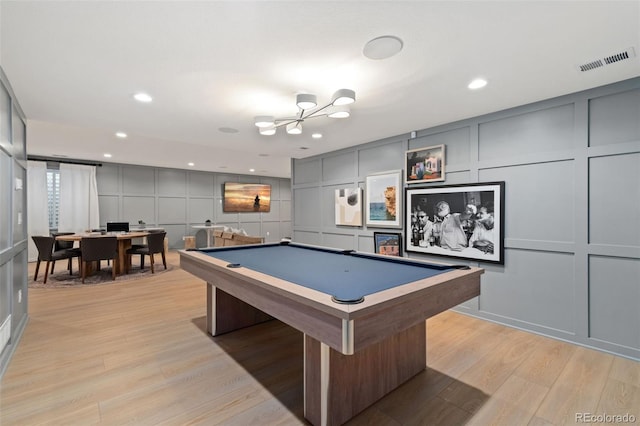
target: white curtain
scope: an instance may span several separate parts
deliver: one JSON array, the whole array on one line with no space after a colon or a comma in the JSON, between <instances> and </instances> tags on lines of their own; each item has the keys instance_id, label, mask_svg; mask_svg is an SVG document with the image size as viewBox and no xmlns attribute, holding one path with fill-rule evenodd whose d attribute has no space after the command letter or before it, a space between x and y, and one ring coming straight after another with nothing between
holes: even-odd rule
<instances>
[{"instance_id":1,"label":"white curtain","mask_svg":"<svg viewBox=\"0 0 640 426\"><path fill-rule=\"evenodd\" d=\"M61 232L82 232L99 227L99 211L97 185L95 166L88 166L60 163L60 199L58 223L58 230Z\"/></svg>"},{"instance_id":2,"label":"white curtain","mask_svg":"<svg viewBox=\"0 0 640 426\"><path fill-rule=\"evenodd\" d=\"M46 162L36 161L28 161L27 168L27 210L28 248L28 262L36 261L38 256L38 252L31 236L49 235L48 201L47 180L47 166Z\"/></svg>"}]
</instances>

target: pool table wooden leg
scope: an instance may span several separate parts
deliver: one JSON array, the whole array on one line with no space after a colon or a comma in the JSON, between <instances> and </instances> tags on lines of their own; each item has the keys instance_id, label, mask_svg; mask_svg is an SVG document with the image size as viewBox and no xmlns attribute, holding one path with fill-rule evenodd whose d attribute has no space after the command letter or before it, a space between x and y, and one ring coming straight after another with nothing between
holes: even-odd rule
<instances>
[{"instance_id":1,"label":"pool table wooden leg","mask_svg":"<svg viewBox=\"0 0 640 426\"><path fill-rule=\"evenodd\" d=\"M305 335L304 348L304 404L305 418L315 425L341 425L393 390L426 368L426 325L424 320L420 323L382 341L371 345L351 355L344 355L310 336Z\"/></svg>"},{"instance_id":2,"label":"pool table wooden leg","mask_svg":"<svg viewBox=\"0 0 640 426\"><path fill-rule=\"evenodd\" d=\"M212 335L215 336L260 323L273 319L271 316L233 296L221 290L211 283L207 283L207 332Z\"/></svg>"}]
</instances>

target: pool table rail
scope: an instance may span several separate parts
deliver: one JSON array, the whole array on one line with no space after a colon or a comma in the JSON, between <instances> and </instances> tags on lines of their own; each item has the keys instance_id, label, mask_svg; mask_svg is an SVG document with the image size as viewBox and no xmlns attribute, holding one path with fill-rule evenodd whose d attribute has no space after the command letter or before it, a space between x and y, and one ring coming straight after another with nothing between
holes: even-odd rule
<instances>
[{"instance_id":1,"label":"pool table rail","mask_svg":"<svg viewBox=\"0 0 640 426\"><path fill-rule=\"evenodd\" d=\"M215 294L222 291L275 318L323 342L343 354L350 354L437 314L475 297L480 294L480 276L484 271L478 267L465 270L456 270L420 280L366 296L364 302L352 305L335 303L330 295L246 268L228 268L226 262L196 251L188 251L181 256L181 267L204 280L216 289L209 290ZM218 330L217 335L234 329Z\"/></svg>"}]
</instances>

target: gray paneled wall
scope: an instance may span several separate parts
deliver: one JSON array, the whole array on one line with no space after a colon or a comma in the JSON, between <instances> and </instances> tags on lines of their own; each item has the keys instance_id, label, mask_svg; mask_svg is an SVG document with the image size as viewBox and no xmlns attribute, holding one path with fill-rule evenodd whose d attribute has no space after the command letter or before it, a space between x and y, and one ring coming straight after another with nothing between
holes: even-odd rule
<instances>
[{"instance_id":1,"label":"gray paneled wall","mask_svg":"<svg viewBox=\"0 0 640 426\"><path fill-rule=\"evenodd\" d=\"M612 85L420 131L412 140L408 134L373 142L356 147L292 162L292 186L294 207L293 236L295 241L373 252L373 233L380 228L335 226L334 222L333 195L335 188L363 186L368 174L404 168L404 152L409 149L446 144L446 184L505 181L505 266L479 263L484 270L481 296L456 308L468 314L640 360L640 158L640 78ZM448 259L411 253L412 257L444 261Z\"/></svg>"},{"instance_id":2,"label":"gray paneled wall","mask_svg":"<svg viewBox=\"0 0 640 426\"><path fill-rule=\"evenodd\" d=\"M170 248L184 248L183 237L196 235L196 246L201 247L206 246L206 231L193 228L194 225L203 225L206 220L210 220L214 223L245 230L249 235L264 236L266 241L279 241L282 237L291 237L291 192L289 179L262 177L250 175L233 175L182 170L105 163L97 169L97 178L100 208L100 219L103 226L109 221L127 221L136 226L140 219L148 226L158 226L166 229ZM222 207L224 182L258 183L271 184L271 210L267 213L224 213Z\"/></svg>"}]
</instances>

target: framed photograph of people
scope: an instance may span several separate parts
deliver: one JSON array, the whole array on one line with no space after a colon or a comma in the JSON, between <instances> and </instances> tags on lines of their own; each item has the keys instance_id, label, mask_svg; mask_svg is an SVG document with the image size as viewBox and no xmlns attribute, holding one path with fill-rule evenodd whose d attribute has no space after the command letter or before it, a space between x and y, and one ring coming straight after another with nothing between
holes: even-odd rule
<instances>
[{"instance_id":1,"label":"framed photograph of people","mask_svg":"<svg viewBox=\"0 0 640 426\"><path fill-rule=\"evenodd\" d=\"M445 145L436 145L438 146L425 147L406 151L405 164L405 182L409 184L445 181Z\"/></svg>"},{"instance_id":2,"label":"framed photograph of people","mask_svg":"<svg viewBox=\"0 0 640 426\"><path fill-rule=\"evenodd\" d=\"M402 171L398 170L371 175L366 177L365 216L365 223L367 227L402 228L402 194L401 179Z\"/></svg>"},{"instance_id":3,"label":"framed photograph of people","mask_svg":"<svg viewBox=\"0 0 640 426\"><path fill-rule=\"evenodd\" d=\"M355 188L344 188L335 190L335 224L345 226L362 226L362 190L359 186Z\"/></svg>"},{"instance_id":4,"label":"framed photograph of people","mask_svg":"<svg viewBox=\"0 0 640 426\"><path fill-rule=\"evenodd\" d=\"M405 251L410 252L504 264L504 203L505 182L480 183L405 189L405 218L406 222L405 233Z\"/></svg>"},{"instance_id":5,"label":"framed photograph of people","mask_svg":"<svg viewBox=\"0 0 640 426\"><path fill-rule=\"evenodd\" d=\"M376 254L380 254L392 256L402 256L402 237L400 233L374 232L374 250Z\"/></svg>"}]
</instances>

